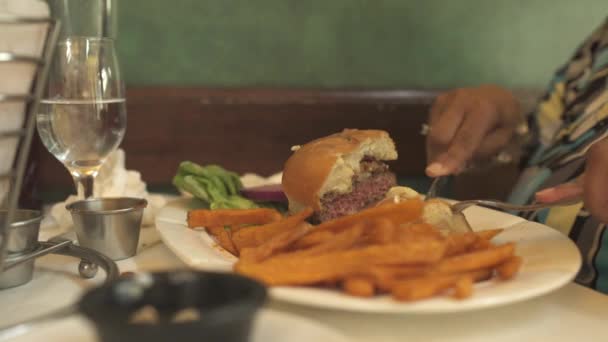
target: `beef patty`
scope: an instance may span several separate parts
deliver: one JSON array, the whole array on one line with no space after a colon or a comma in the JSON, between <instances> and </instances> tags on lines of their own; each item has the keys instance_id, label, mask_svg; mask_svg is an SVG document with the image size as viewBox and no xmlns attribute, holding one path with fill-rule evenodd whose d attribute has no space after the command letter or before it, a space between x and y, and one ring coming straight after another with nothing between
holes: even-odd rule
<instances>
[{"instance_id":1,"label":"beef patty","mask_svg":"<svg viewBox=\"0 0 608 342\"><path fill-rule=\"evenodd\" d=\"M361 172L353 177L353 182L352 191L348 193L337 193L333 192L325 194L321 199L321 211L317 213L315 219L321 222L333 219L342 216L355 213L379 201L384 198L387 191L392 187L396 185L396 178L394 174L390 172L387 165L379 161L369 158L364 158L361 162Z\"/></svg>"}]
</instances>

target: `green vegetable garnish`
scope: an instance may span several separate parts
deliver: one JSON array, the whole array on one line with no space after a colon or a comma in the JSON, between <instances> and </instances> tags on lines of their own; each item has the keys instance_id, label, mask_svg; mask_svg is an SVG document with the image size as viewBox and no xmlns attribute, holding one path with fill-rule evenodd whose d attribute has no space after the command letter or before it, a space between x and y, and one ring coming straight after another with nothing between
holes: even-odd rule
<instances>
[{"instance_id":1,"label":"green vegetable garnish","mask_svg":"<svg viewBox=\"0 0 608 342\"><path fill-rule=\"evenodd\" d=\"M243 186L238 175L217 165L210 165L202 166L190 161L183 161L179 166L177 173L173 179L173 184L179 189L191 194L195 197L208 204L210 209L247 209L272 206L272 204L264 203L257 203L240 195L240 192Z\"/></svg>"}]
</instances>

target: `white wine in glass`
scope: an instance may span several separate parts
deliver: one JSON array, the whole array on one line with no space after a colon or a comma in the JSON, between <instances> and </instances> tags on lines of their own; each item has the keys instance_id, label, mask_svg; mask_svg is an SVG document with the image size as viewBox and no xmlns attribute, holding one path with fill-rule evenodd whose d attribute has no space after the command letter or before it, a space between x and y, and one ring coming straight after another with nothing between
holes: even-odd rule
<instances>
[{"instance_id":1,"label":"white wine in glass","mask_svg":"<svg viewBox=\"0 0 608 342\"><path fill-rule=\"evenodd\" d=\"M59 43L49 76L49 83L47 95L41 102L37 116L37 128L43 144L69 170L75 181L80 197L88 198L93 196L93 181L108 155L118 147L122 140L126 129L126 107L123 84L120 77L112 40L105 38L72 37Z\"/></svg>"}]
</instances>

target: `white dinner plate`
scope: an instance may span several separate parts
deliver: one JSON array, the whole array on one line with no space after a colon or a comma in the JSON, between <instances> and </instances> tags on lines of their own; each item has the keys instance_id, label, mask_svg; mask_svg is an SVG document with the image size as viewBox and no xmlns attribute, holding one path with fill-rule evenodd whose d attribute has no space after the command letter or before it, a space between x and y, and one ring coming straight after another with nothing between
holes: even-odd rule
<instances>
[{"instance_id":1,"label":"white dinner plate","mask_svg":"<svg viewBox=\"0 0 608 342\"><path fill-rule=\"evenodd\" d=\"M303 305L351 311L395 313L436 313L455 312L486 308L513 303L533 298L553 291L572 281L581 266L581 257L577 247L568 237L547 226L525 220L516 216L480 207L471 207L464 212L475 231L496 228L507 228L493 240L499 243L516 241L516 254L523 258L523 265L518 275L510 281L491 280L476 285L473 296L464 300L457 300L447 297L439 297L413 303L405 303L394 301L388 296L378 296L374 298L359 298L346 295L336 290L307 287L274 287L270 289L270 296L274 299ZM188 229L186 225L186 216L190 206L190 199L183 198L171 202L158 213L156 220L156 226L164 243L183 261L191 267L202 270L230 272L236 258L217 245L205 231Z\"/></svg>"},{"instance_id":2,"label":"white dinner plate","mask_svg":"<svg viewBox=\"0 0 608 342\"><path fill-rule=\"evenodd\" d=\"M281 341L300 342L319 341L334 342L347 342L346 338L334 330L313 320L294 315L267 309L262 309L256 317L253 328L251 342ZM35 329L10 339L11 342L40 341L85 342L93 342L98 341L93 325L82 316L73 316L68 318L38 325Z\"/></svg>"}]
</instances>

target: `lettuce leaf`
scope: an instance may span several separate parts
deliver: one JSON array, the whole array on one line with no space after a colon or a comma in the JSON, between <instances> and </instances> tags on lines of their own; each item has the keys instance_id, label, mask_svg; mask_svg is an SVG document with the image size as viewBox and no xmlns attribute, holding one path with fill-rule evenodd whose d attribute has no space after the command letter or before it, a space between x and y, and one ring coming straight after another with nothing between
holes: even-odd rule
<instances>
[{"instance_id":1,"label":"lettuce leaf","mask_svg":"<svg viewBox=\"0 0 608 342\"><path fill-rule=\"evenodd\" d=\"M191 194L195 197L208 204L210 209L248 209L261 207L266 205L260 205L255 202L240 195L240 191L243 187L238 174L227 170L218 165L210 165L202 166L190 161L183 161L179 166L176 174L173 179L173 183L178 189Z\"/></svg>"}]
</instances>

